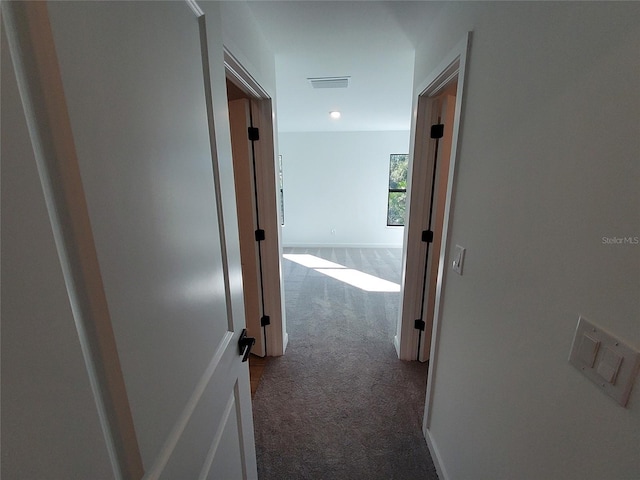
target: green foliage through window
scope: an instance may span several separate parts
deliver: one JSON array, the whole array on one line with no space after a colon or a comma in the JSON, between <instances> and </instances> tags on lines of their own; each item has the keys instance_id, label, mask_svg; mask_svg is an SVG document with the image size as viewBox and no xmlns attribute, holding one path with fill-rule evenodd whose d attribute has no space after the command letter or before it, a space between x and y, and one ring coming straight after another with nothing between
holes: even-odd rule
<instances>
[{"instance_id":1,"label":"green foliage through window","mask_svg":"<svg viewBox=\"0 0 640 480\"><path fill-rule=\"evenodd\" d=\"M408 160L408 154L390 154L389 182L387 222L387 226L404 226L405 221Z\"/></svg>"}]
</instances>

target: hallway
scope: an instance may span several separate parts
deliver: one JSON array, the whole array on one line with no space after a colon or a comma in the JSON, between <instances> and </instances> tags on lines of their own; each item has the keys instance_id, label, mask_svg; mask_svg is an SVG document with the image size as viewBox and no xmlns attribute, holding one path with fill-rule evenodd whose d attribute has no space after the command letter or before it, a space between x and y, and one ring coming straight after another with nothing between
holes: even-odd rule
<instances>
[{"instance_id":1,"label":"hallway","mask_svg":"<svg viewBox=\"0 0 640 480\"><path fill-rule=\"evenodd\" d=\"M283 269L289 345L285 356L269 359L253 402L259 476L261 480L280 479L322 479L327 478L378 479L437 478L421 429L427 370L427 364L399 361L392 343L399 306L399 293L392 291L367 291L334 278L315 269L290 260L294 255L303 255L307 264L310 255L334 263L337 270L353 269L386 280L381 285L400 284L401 249L367 248L296 248L285 250ZM318 259L323 269L332 266ZM370 278L357 273L356 278Z\"/></svg>"}]
</instances>

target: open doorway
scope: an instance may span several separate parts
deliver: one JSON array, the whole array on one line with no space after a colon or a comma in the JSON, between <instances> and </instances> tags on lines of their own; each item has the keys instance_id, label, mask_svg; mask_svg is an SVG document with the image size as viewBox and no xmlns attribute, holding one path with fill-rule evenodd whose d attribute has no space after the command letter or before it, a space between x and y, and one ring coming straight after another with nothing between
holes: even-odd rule
<instances>
[{"instance_id":1,"label":"open doorway","mask_svg":"<svg viewBox=\"0 0 640 480\"><path fill-rule=\"evenodd\" d=\"M398 313L400 282L403 222L390 225L388 200L390 189L392 158L406 156L409 146L409 131L279 132L279 151L282 155L286 185L285 208L287 219L283 232L284 245L283 274L285 281L289 333L292 340L306 341L308 325L298 325L299 319L308 316L303 307L314 305L329 287L319 280L316 297L305 291L304 282L323 275L331 277L340 286L349 285L355 292L377 290L388 294L389 308L385 307L386 317L375 324L389 321L389 328L379 332L380 338L391 347ZM346 294L336 286L340 293L325 299L339 308ZM296 265L305 267L301 271Z\"/></svg>"},{"instance_id":2,"label":"open doorway","mask_svg":"<svg viewBox=\"0 0 640 480\"><path fill-rule=\"evenodd\" d=\"M227 78L228 103L236 198L244 296L245 317L248 335L256 340L251 353L260 357L266 356L266 322L270 317L267 313L264 292L265 273L262 267L262 254L258 232L263 231L260 224L256 172L256 163L252 133L257 127L253 127L250 97Z\"/></svg>"},{"instance_id":3,"label":"open doorway","mask_svg":"<svg viewBox=\"0 0 640 480\"><path fill-rule=\"evenodd\" d=\"M417 146L414 151L411 180L411 204L407 237L402 319L404 324L411 328L411 351L409 360L428 361L430 350L440 255L443 251L443 228L450 170L457 87L457 75L438 91L430 95L420 95L418 102Z\"/></svg>"},{"instance_id":4,"label":"open doorway","mask_svg":"<svg viewBox=\"0 0 640 480\"><path fill-rule=\"evenodd\" d=\"M315 298L308 292L301 292L306 288L300 280L324 275L355 289L377 289L381 292L394 293L397 299L389 298L390 308L384 322L390 321L389 334L380 333L382 339L391 346L398 314L403 226L404 221L390 225L388 201L391 178L391 160L408 154L409 132L405 131L341 131L279 132L278 137L285 178L285 210L287 218L283 230L283 274L286 292L288 328L292 340L307 342L306 325L297 325L299 319L306 316L305 305L309 307L324 293L324 283L320 283ZM343 296L336 295L327 299L339 306ZM323 93L329 99L335 94ZM296 303L304 298L303 306ZM301 271L296 265L304 267Z\"/></svg>"},{"instance_id":5,"label":"open doorway","mask_svg":"<svg viewBox=\"0 0 640 480\"><path fill-rule=\"evenodd\" d=\"M430 135L435 141L434 163L431 181L431 190L428 226L426 236L428 241L425 246L427 250L423 276L424 284L421 304L421 315L417 318L424 319L424 325L419 322L418 360L424 362L429 361L438 276L438 263L443 247L443 239L442 235L446 200L448 191L448 179L451 162L452 137L455 118L455 106L457 90L457 77L454 77L442 92L431 98L438 119L430 131Z\"/></svg>"},{"instance_id":6,"label":"open doorway","mask_svg":"<svg viewBox=\"0 0 640 480\"><path fill-rule=\"evenodd\" d=\"M415 126L412 132L412 162L410 166L408 224L405 234L403 254L402 305L395 342L396 349L401 359L426 362L433 358L437 344L437 318L448 256L447 235L454 187L456 154L462 102L466 56L470 37L466 36L445 58L441 64L417 89ZM429 365L429 380L432 376L433 365Z\"/></svg>"},{"instance_id":7,"label":"open doorway","mask_svg":"<svg viewBox=\"0 0 640 480\"><path fill-rule=\"evenodd\" d=\"M274 137L272 101L269 96L233 56L225 51L225 61L228 105L238 220L238 227L243 279L245 312L248 335L256 339L252 354L259 357L283 355L286 346L286 337L280 256L281 250L277 195L277 172Z\"/></svg>"}]
</instances>

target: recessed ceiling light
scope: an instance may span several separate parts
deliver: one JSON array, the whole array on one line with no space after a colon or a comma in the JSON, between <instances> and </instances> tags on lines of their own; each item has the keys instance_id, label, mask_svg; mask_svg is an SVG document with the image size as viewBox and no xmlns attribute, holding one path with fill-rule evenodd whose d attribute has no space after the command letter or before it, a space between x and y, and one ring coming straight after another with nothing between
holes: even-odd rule
<instances>
[{"instance_id":1,"label":"recessed ceiling light","mask_svg":"<svg viewBox=\"0 0 640 480\"><path fill-rule=\"evenodd\" d=\"M341 112L337 111L331 111L330 113L330 117L334 119L339 119L341 116Z\"/></svg>"}]
</instances>

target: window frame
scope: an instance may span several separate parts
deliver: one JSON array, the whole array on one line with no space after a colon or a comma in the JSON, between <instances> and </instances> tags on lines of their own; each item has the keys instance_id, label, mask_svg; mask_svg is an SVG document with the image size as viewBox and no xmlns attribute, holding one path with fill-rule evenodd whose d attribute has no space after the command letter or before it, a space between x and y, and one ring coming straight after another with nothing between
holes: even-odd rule
<instances>
[{"instance_id":1,"label":"window frame","mask_svg":"<svg viewBox=\"0 0 640 480\"><path fill-rule=\"evenodd\" d=\"M387 204L386 227L404 227L406 224L406 198L407 188L394 188L388 187L387 192ZM402 223L390 223L390 213L391 201L390 203L392 193L405 193L405 210ZM389 162L388 181L390 185L391 183L392 164L394 157L404 157L405 161L407 165L407 169L406 176L404 180L407 185L408 169L408 163L409 159L408 157L408 153L392 153L389 158Z\"/></svg>"}]
</instances>

